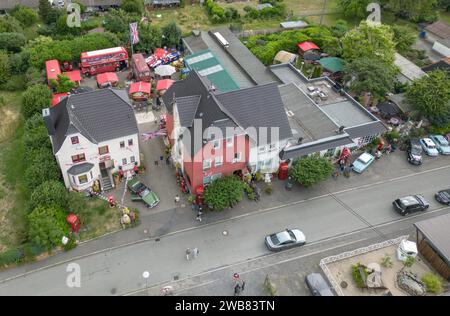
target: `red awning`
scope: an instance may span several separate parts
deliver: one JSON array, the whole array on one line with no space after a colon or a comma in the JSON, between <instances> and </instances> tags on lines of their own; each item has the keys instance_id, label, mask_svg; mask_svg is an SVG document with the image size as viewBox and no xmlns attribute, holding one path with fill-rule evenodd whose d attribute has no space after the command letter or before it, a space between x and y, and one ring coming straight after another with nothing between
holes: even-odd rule
<instances>
[{"instance_id":1,"label":"red awning","mask_svg":"<svg viewBox=\"0 0 450 316\"><path fill-rule=\"evenodd\" d=\"M139 82L131 83L129 93L132 94L139 92L144 93L150 94L151 92L151 84L147 82L143 82L141 81Z\"/></svg>"},{"instance_id":2,"label":"red awning","mask_svg":"<svg viewBox=\"0 0 450 316\"><path fill-rule=\"evenodd\" d=\"M171 85L176 81L174 80L168 79L158 80L156 87L156 91L165 90L169 89Z\"/></svg>"},{"instance_id":3,"label":"red awning","mask_svg":"<svg viewBox=\"0 0 450 316\"><path fill-rule=\"evenodd\" d=\"M157 48L156 50L155 48L155 51L153 55L158 59L161 59L165 57L168 53L165 49L161 48Z\"/></svg>"},{"instance_id":4,"label":"red awning","mask_svg":"<svg viewBox=\"0 0 450 316\"><path fill-rule=\"evenodd\" d=\"M56 94L53 94L52 105L52 106L56 106L62 99L68 95L68 93L60 93Z\"/></svg>"},{"instance_id":5,"label":"red awning","mask_svg":"<svg viewBox=\"0 0 450 316\"><path fill-rule=\"evenodd\" d=\"M107 83L114 83L119 81L118 77L117 77L116 73L110 72L105 72L107 73L98 74L97 77L97 82L99 85L103 85Z\"/></svg>"},{"instance_id":6,"label":"red awning","mask_svg":"<svg viewBox=\"0 0 450 316\"><path fill-rule=\"evenodd\" d=\"M63 74L67 76L70 80L70 81L79 83L81 80L81 74L79 70L73 70L75 71L64 72Z\"/></svg>"},{"instance_id":7,"label":"red awning","mask_svg":"<svg viewBox=\"0 0 450 316\"><path fill-rule=\"evenodd\" d=\"M305 41L307 42L298 43L298 47L304 52L311 50L320 50L319 47L312 42Z\"/></svg>"}]
</instances>

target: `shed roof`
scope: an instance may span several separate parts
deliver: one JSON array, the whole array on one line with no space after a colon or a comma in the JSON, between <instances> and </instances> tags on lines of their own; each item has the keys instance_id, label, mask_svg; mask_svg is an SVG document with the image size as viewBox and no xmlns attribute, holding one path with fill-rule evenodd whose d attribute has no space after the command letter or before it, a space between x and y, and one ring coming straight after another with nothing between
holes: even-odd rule
<instances>
[{"instance_id":1,"label":"shed roof","mask_svg":"<svg viewBox=\"0 0 450 316\"><path fill-rule=\"evenodd\" d=\"M306 42L299 43L297 46L304 52L311 50L320 50L320 49L315 43L308 41L304 41Z\"/></svg>"},{"instance_id":2,"label":"shed roof","mask_svg":"<svg viewBox=\"0 0 450 316\"><path fill-rule=\"evenodd\" d=\"M320 58L319 62L323 68L333 73L339 72L343 70L343 60L337 57L326 57L321 59Z\"/></svg>"},{"instance_id":3,"label":"shed roof","mask_svg":"<svg viewBox=\"0 0 450 316\"><path fill-rule=\"evenodd\" d=\"M282 28L289 29L297 29L304 28L308 26L308 23L307 23L303 21L287 21L285 22L281 22L280 25Z\"/></svg>"},{"instance_id":4,"label":"shed roof","mask_svg":"<svg viewBox=\"0 0 450 316\"><path fill-rule=\"evenodd\" d=\"M414 225L425 237L429 241L431 245L441 256L450 265L450 235L449 231L450 223L450 213L438 216L415 223Z\"/></svg>"},{"instance_id":5,"label":"shed roof","mask_svg":"<svg viewBox=\"0 0 450 316\"><path fill-rule=\"evenodd\" d=\"M75 70L62 73L68 77L70 81L75 82L80 82L81 80L81 75L80 70Z\"/></svg>"},{"instance_id":6,"label":"shed roof","mask_svg":"<svg viewBox=\"0 0 450 316\"><path fill-rule=\"evenodd\" d=\"M97 77L97 83L101 85L102 85L109 82L111 83L114 82L118 82L119 80L116 73L110 72L105 72L107 73L98 74Z\"/></svg>"},{"instance_id":7,"label":"shed roof","mask_svg":"<svg viewBox=\"0 0 450 316\"><path fill-rule=\"evenodd\" d=\"M61 71L60 66L58 60L48 60L45 62L46 66L47 80L55 79L55 81L60 73L61 75Z\"/></svg>"},{"instance_id":8,"label":"shed roof","mask_svg":"<svg viewBox=\"0 0 450 316\"><path fill-rule=\"evenodd\" d=\"M131 94L139 92L150 94L151 92L151 84L147 82L138 81L140 82L135 82L130 85L129 93Z\"/></svg>"},{"instance_id":9,"label":"shed roof","mask_svg":"<svg viewBox=\"0 0 450 316\"><path fill-rule=\"evenodd\" d=\"M285 63L294 62L297 56L298 55L282 50L276 54L274 58L274 62Z\"/></svg>"},{"instance_id":10,"label":"shed roof","mask_svg":"<svg viewBox=\"0 0 450 316\"><path fill-rule=\"evenodd\" d=\"M442 39L446 39L450 38L450 25L446 23L441 21L438 21L434 23L427 26L426 29L427 31L432 33L442 38Z\"/></svg>"},{"instance_id":11,"label":"shed roof","mask_svg":"<svg viewBox=\"0 0 450 316\"><path fill-rule=\"evenodd\" d=\"M165 90L169 89L170 87L175 81L170 79L164 79L157 81L156 90L156 91Z\"/></svg>"},{"instance_id":12,"label":"shed roof","mask_svg":"<svg viewBox=\"0 0 450 316\"><path fill-rule=\"evenodd\" d=\"M395 57L394 64L400 69L400 73L406 78L411 81L418 79L426 75L426 74L422 69L406 58L401 55L397 53L396 52Z\"/></svg>"}]
</instances>

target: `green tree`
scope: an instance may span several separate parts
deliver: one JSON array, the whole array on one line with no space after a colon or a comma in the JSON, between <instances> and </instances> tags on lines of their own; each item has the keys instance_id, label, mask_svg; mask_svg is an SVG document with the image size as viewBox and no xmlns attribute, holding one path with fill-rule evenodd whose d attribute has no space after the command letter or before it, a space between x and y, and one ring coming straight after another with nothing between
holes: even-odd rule
<instances>
[{"instance_id":1,"label":"green tree","mask_svg":"<svg viewBox=\"0 0 450 316\"><path fill-rule=\"evenodd\" d=\"M124 33L128 31L128 28L126 23L119 15L115 14L107 14L105 18L105 22L104 24L105 30L118 34L119 33Z\"/></svg>"},{"instance_id":2,"label":"green tree","mask_svg":"<svg viewBox=\"0 0 450 316\"><path fill-rule=\"evenodd\" d=\"M333 166L327 158L315 156L308 156L294 161L289 171L289 175L295 180L301 184L306 187L310 187L328 178L332 174L333 170Z\"/></svg>"},{"instance_id":3,"label":"green tree","mask_svg":"<svg viewBox=\"0 0 450 316\"><path fill-rule=\"evenodd\" d=\"M137 45L137 50L152 50L156 48L161 47L162 43L162 32L159 26L154 26L150 24L139 24L139 42Z\"/></svg>"},{"instance_id":4,"label":"green tree","mask_svg":"<svg viewBox=\"0 0 450 316\"><path fill-rule=\"evenodd\" d=\"M394 36L393 38L395 45L397 51L401 54L408 53L406 52L410 51L412 45L413 45L417 38L416 34L411 32L409 28L401 25L392 25L391 28L393 32Z\"/></svg>"},{"instance_id":5,"label":"green tree","mask_svg":"<svg viewBox=\"0 0 450 316\"><path fill-rule=\"evenodd\" d=\"M438 4L438 0L386 0L386 7L393 12L397 16L409 19L414 22L429 22L434 21L438 18L437 12Z\"/></svg>"},{"instance_id":6,"label":"green tree","mask_svg":"<svg viewBox=\"0 0 450 316\"><path fill-rule=\"evenodd\" d=\"M5 49L10 52L19 52L26 43L26 39L24 35L20 33L12 33L7 32L3 33L0 33L0 48Z\"/></svg>"},{"instance_id":7,"label":"green tree","mask_svg":"<svg viewBox=\"0 0 450 316\"><path fill-rule=\"evenodd\" d=\"M22 74L26 72L28 68L28 63L29 55L27 51L22 51L22 52L10 55L9 57L9 61L11 69L12 74Z\"/></svg>"},{"instance_id":8,"label":"green tree","mask_svg":"<svg viewBox=\"0 0 450 316\"><path fill-rule=\"evenodd\" d=\"M9 79L11 74L11 70L9 60L8 55L5 51L1 50L0 51L0 84L2 84L6 83Z\"/></svg>"},{"instance_id":9,"label":"green tree","mask_svg":"<svg viewBox=\"0 0 450 316\"><path fill-rule=\"evenodd\" d=\"M244 182L237 177L233 175L234 176L228 176L214 180L213 182L206 187L204 196L205 204L214 210L220 211L228 207L232 207L243 199Z\"/></svg>"},{"instance_id":10,"label":"green tree","mask_svg":"<svg viewBox=\"0 0 450 316\"><path fill-rule=\"evenodd\" d=\"M11 15L15 18L23 25L27 27L28 27L34 24L38 21L38 14L33 10L24 6L19 4L14 7L10 12Z\"/></svg>"},{"instance_id":11,"label":"green tree","mask_svg":"<svg viewBox=\"0 0 450 316\"><path fill-rule=\"evenodd\" d=\"M366 58L365 57L356 59L349 63L344 63L344 81L350 84L350 90L357 95L361 95L366 92L370 92L375 99L379 99L385 96L388 92L393 91L396 73L396 68L379 61L373 58Z\"/></svg>"},{"instance_id":12,"label":"green tree","mask_svg":"<svg viewBox=\"0 0 450 316\"><path fill-rule=\"evenodd\" d=\"M38 9L39 14L43 21L46 21L49 14L52 9L50 2L47 0L39 0L39 11Z\"/></svg>"},{"instance_id":13,"label":"green tree","mask_svg":"<svg viewBox=\"0 0 450 316\"><path fill-rule=\"evenodd\" d=\"M33 85L42 84L44 83L44 72L34 67L30 67L26 70L25 77L27 87L29 87Z\"/></svg>"},{"instance_id":14,"label":"green tree","mask_svg":"<svg viewBox=\"0 0 450 316\"><path fill-rule=\"evenodd\" d=\"M142 14L144 11L144 4L143 0L123 0L120 8L127 12L132 13Z\"/></svg>"},{"instance_id":15,"label":"green tree","mask_svg":"<svg viewBox=\"0 0 450 316\"><path fill-rule=\"evenodd\" d=\"M421 281L425 284L427 292L432 293L439 294L443 292L443 286L442 281L440 277L431 273L427 273L422 276Z\"/></svg>"},{"instance_id":16,"label":"green tree","mask_svg":"<svg viewBox=\"0 0 450 316\"><path fill-rule=\"evenodd\" d=\"M332 35L338 38L342 38L348 31L348 25L347 21L340 19L341 20L337 20L331 27L331 29Z\"/></svg>"},{"instance_id":17,"label":"green tree","mask_svg":"<svg viewBox=\"0 0 450 316\"><path fill-rule=\"evenodd\" d=\"M42 109L49 107L51 105L52 97L52 92L47 86L43 85L35 85L30 87L24 92L22 102L22 113L25 118L28 118L32 116L36 113L40 113Z\"/></svg>"},{"instance_id":18,"label":"green tree","mask_svg":"<svg viewBox=\"0 0 450 316\"><path fill-rule=\"evenodd\" d=\"M450 123L450 79L445 71L441 70L434 70L436 71L429 72L428 75L414 81L406 93L406 97L408 102L431 122L438 127L444 126Z\"/></svg>"},{"instance_id":19,"label":"green tree","mask_svg":"<svg viewBox=\"0 0 450 316\"><path fill-rule=\"evenodd\" d=\"M51 81L51 86L56 87L57 93L64 93L69 92L76 87L76 83L72 81L70 81L69 77L63 74L60 74L57 76L57 80L53 79Z\"/></svg>"},{"instance_id":20,"label":"green tree","mask_svg":"<svg viewBox=\"0 0 450 316\"><path fill-rule=\"evenodd\" d=\"M81 27L72 27L68 26L67 21L67 17L69 16L65 13L60 15L59 16L56 22L54 29L55 34L60 35L72 35L76 36L81 34ZM85 23L84 21L83 24Z\"/></svg>"},{"instance_id":21,"label":"green tree","mask_svg":"<svg viewBox=\"0 0 450 316\"><path fill-rule=\"evenodd\" d=\"M162 30L163 38L163 43L164 45L172 48L173 47L178 47L179 44L181 39L181 31L179 27L177 26L176 22L171 22L163 27Z\"/></svg>"},{"instance_id":22,"label":"green tree","mask_svg":"<svg viewBox=\"0 0 450 316\"><path fill-rule=\"evenodd\" d=\"M67 190L60 181L49 180L51 181L46 181L39 185L32 193L30 199L30 209L32 210L40 206L46 207L47 206L54 205L59 207L64 210L68 204L68 194Z\"/></svg>"},{"instance_id":23,"label":"green tree","mask_svg":"<svg viewBox=\"0 0 450 316\"><path fill-rule=\"evenodd\" d=\"M56 206L41 207L43 206L35 208L27 217L28 227L28 236L30 241L35 244L48 250L50 250L57 246L61 245L63 236L68 236L69 231L69 227L66 221L66 215L62 209Z\"/></svg>"},{"instance_id":24,"label":"green tree","mask_svg":"<svg viewBox=\"0 0 450 316\"><path fill-rule=\"evenodd\" d=\"M395 45L393 39L393 33L390 27L386 25L374 26L369 25L366 21L362 21L358 27L346 33L342 40L343 49L343 53L342 55L345 60L349 62L359 58L372 58L383 62L388 65L392 65L395 58Z\"/></svg>"},{"instance_id":25,"label":"green tree","mask_svg":"<svg viewBox=\"0 0 450 316\"><path fill-rule=\"evenodd\" d=\"M345 16L348 18L355 18L363 19L369 14L366 9L368 4L372 2L371 0L339 0L338 4L343 11Z\"/></svg>"},{"instance_id":26,"label":"green tree","mask_svg":"<svg viewBox=\"0 0 450 316\"><path fill-rule=\"evenodd\" d=\"M2 16L4 17L0 17L0 33L6 32L15 33L21 33L23 32L23 28L21 26L20 22L15 19L14 17L10 16Z\"/></svg>"}]
</instances>

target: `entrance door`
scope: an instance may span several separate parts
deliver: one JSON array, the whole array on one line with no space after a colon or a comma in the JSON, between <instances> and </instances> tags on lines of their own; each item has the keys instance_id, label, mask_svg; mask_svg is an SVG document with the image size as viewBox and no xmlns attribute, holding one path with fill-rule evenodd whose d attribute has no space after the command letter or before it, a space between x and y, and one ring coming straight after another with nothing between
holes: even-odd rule
<instances>
[{"instance_id":1,"label":"entrance door","mask_svg":"<svg viewBox=\"0 0 450 316\"><path fill-rule=\"evenodd\" d=\"M106 167L105 162L100 162L99 165L99 167L102 178L107 177L108 175Z\"/></svg>"}]
</instances>

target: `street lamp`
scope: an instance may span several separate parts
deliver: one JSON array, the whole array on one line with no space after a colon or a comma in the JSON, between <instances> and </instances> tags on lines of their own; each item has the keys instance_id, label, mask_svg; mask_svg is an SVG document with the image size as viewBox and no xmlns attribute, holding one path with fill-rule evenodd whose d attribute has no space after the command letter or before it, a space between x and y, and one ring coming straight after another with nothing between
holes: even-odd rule
<instances>
[{"instance_id":1,"label":"street lamp","mask_svg":"<svg viewBox=\"0 0 450 316\"><path fill-rule=\"evenodd\" d=\"M144 271L142 275L145 280L146 284L146 288L147 296L149 295L148 292L148 279L150 275L151 274L147 271Z\"/></svg>"}]
</instances>

